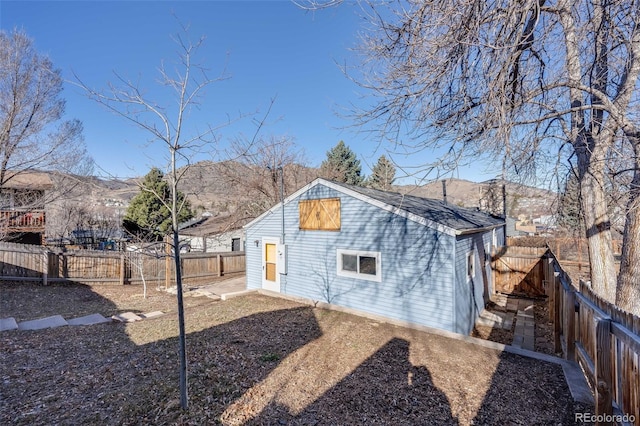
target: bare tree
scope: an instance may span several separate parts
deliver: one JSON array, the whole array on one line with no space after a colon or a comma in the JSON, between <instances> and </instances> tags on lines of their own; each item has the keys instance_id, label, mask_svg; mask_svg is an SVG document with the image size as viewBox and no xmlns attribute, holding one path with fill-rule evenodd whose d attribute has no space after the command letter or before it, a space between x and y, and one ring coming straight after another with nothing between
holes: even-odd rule
<instances>
[{"instance_id":1,"label":"bare tree","mask_svg":"<svg viewBox=\"0 0 640 426\"><path fill-rule=\"evenodd\" d=\"M44 172L87 175L92 171L92 160L87 154L82 134L82 125L78 120L62 121L66 103L61 97L63 86L60 70L56 69L50 60L36 51L30 38L22 31L15 30L9 33L0 30L0 192L3 198L21 196L19 208L25 211L41 208L62 192L61 186L51 190L42 191L36 185L30 193L26 190L12 191L16 181L25 181L17 184L26 188L30 182L35 183ZM8 224L2 221L0 233L4 234ZM28 194L37 196L27 200Z\"/></svg>"},{"instance_id":2,"label":"bare tree","mask_svg":"<svg viewBox=\"0 0 640 426\"><path fill-rule=\"evenodd\" d=\"M210 77L205 67L195 61L197 51L204 41L204 37L193 43L188 36L188 28L183 26L181 33L173 37L179 49L178 61L173 71L165 69L164 62L160 67L158 84L168 90L171 102L165 105L149 98L137 81L130 80L119 74L115 74L117 83L109 83L107 90L96 90L85 84L76 76L79 85L85 90L89 97L136 126L146 131L151 139L151 143L158 143L165 147L167 164L165 176L169 184L171 195L168 202L162 194L155 194L171 212L171 230L179 317L180 379L181 408L188 409L186 354L186 343L184 317L182 282L178 229L180 212L186 199L180 200L178 188L179 183L195 155L205 152L215 156L216 132L220 126L210 127L206 130L188 134L185 125L190 108L196 106L204 94L205 88L228 77L223 73L216 77ZM140 189L154 192L153 187Z\"/></svg>"},{"instance_id":3,"label":"bare tree","mask_svg":"<svg viewBox=\"0 0 640 426\"><path fill-rule=\"evenodd\" d=\"M235 160L223 162L222 172L227 182L233 187L237 187L240 193L244 194L235 209L236 222L241 222L258 216L279 202L281 197L290 194L312 180L315 176L304 166L305 160L303 151L290 136L272 136L267 138L259 138L252 140L245 138L236 138L230 146L227 157Z\"/></svg>"},{"instance_id":4,"label":"bare tree","mask_svg":"<svg viewBox=\"0 0 640 426\"><path fill-rule=\"evenodd\" d=\"M632 165L631 169L632 173L627 199L626 214L626 219L624 227L621 263L616 294L616 303L625 309L640 316L640 264L638 260L640 256L640 132L626 134L629 139L630 144L633 148Z\"/></svg>"},{"instance_id":5,"label":"bare tree","mask_svg":"<svg viewBox=\"0 0 640 426\"><path fill-rule=\"evenodd\" d=\"M15 30L9 34L0 30L0 186L20 173L37 170L86 173L91 161L87 154L82 135L82 125L78 120L61 121L65 108L65 102L61 97L63 81L59 71L46 56L40 54L34 49L33 42L24 32Z\"/></svg>"},{"instance_id":6,"label":"bare tree","mask_svg":"<svg viewBox=\"0 0 640 426\"><path fill-rule=\"evenodd\" d=\"M414 0L408 2L368 3L371 29L363 38L361 47L366 59L351 76L375 98L370 107L356 113L357 122L376 132L380 138L415 149L443 150L444 154L425 167L425 171L453 170L465 160L481 157L502 158L505 169L520 177L535 176L561 162L575 161L590 257L592 284L598 293L613 302L624 288L639 292L640 280L625 269L640 264L640 251L629 248L640 246L640 221L634 221L637 192L629 192L621 273L617 276L612 247L611 221L606 194L606 164L616 154L616 142L625 136L635 152L634 168L638 168L638 115L640 60L640 2L619 0L603 1L535 0L486 2L474 1L426 2ZM637 307L619 298L620 307L640 313ZM310 1L305 7L320 7L328 3ZM408 133L410 139L402 141L398 135Z\"/></svg>"}]
</instances>

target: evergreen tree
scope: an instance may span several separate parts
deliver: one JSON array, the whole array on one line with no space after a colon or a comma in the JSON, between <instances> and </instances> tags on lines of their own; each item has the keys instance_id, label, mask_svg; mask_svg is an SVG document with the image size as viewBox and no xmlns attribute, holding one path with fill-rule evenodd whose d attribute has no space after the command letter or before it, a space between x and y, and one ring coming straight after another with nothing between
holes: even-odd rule
<instances>
[{"instance_id":1,"label":"evergreen tree","mask_svg":"<svg viewBox=\"0 0 640 426\"><path fill-rule=\"evenodd\" d=\"M390 190L395 178L396 169L392 162L387 159L385 155L382 155L372 170L372 174L367 181L368 186L372 188L386 191Z\"/></svg>"},{"instance_id":2,"label":"evergreen tree","mask_svg":"<svg viewBox=\"0 0 640 426\"><path fill-rule=\"evenodd\" d=\"M141 187L141 192L133 198L125 215L123 223L125 230L131 234L144 239L154 239L170 231L172 227L172 222L170 205L171 201L171 193L169 185L166 181L162 172L157 168L152 168L144 178ZM183 193L178 192L178 205L182 206L178 213L179 222L187 221L193 217L190 206Z\"/></svg>"},{"instance_id":3,"label":"evergreen tree","mask_svg":"<svg viewBox=\"0 0 640 426\"><path fill-rule=\"evenodd\" d=\"M327 157L322 163L320 168L321 176L328 179L355 185L363 185L364 178L361 174L361 167L360 162L357 158L356 154L341 140L336 146L327 152Z\"/></svg>"},{"instance_id":4,"label":"evergreen tree","mask_svg":"<svg viewBox=\"0 0 640 426\"><path fill-rule=\"evenodd\" d=\"M581 208L579 182L577 177L573 171L570 171L566 178L564 191L559 194L558 210L557 213L558 223L572 234L577 236L583 230L581 216Z\"/></svg>"}]
</instances>

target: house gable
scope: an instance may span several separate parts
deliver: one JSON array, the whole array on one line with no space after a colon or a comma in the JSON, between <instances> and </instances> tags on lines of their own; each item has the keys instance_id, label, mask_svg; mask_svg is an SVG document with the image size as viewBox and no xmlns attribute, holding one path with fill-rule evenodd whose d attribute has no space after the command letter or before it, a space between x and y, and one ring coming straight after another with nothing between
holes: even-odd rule
<instances>
[{"instance_id":1,"label":"house gable","mask_svg":"<svg viewBox=\"0 0 640 426\"><path fill-rule=\"evenodd\" d=\"M378 208L392 213L420 224L450 235L458 235L483 231L504 225L504 220L491 217L484 213L449 205L433 200L359 187L318 178L283 200L285 205L299 198L302 194L307 193L318 184L367 203ZM280 203L273 207L246 225L246 227L266 216L272 214L279 209Z\"/></svg>"}]
</instances>

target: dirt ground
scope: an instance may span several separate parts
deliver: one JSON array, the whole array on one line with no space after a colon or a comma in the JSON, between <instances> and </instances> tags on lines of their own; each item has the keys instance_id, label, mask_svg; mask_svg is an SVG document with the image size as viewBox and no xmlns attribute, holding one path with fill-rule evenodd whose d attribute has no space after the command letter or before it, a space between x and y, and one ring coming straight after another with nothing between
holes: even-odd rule
<instances>
[{"instance_id":1,"label":"dirt ground","mask_svg":"<svg viewBox=\"0 0 640 426\"><path fill-rule=\"evenodd\" d=\"M180 409L178 383L178 333L175 296L151 290L148 299L142 299L142 287L123 286L91 287L77 285L44 287L0 282L0 317L14 316L18 321L59 314L69 318L98 312L106 316L126 311L143 312L162 310L168 315L130 324L114 323L33 331L6 331L0 333L0 424L39 425L114 424L226 424L327 425L352 424L573 425L575 407L559 366L348 314L314 308L281 299L253 294L218 303L206 298L185 298L189 381L189 410Z\"/></svg>"}]
</instances>

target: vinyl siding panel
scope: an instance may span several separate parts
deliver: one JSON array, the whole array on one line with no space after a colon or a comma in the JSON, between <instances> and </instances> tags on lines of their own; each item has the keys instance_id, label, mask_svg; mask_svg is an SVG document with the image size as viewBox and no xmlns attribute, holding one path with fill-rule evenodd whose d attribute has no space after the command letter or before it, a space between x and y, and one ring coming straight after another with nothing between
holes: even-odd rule
<instances>
[{"instance_id":1,"label":"vinyl siding panel","mask_svg":"<svg viewBox=\"0 0 640 426\"><path fill-rule=\"evenodd\" d=\"M281 276L281 292L314 300L318 300L388 317L453 331L457 331L454 322L453 255L455 238L429 228L322 185L316 185L285 205L285 240L288 251L288 274ZM247 228L247 288L261 288L261 243L256 247L255 240L262 241L262 237L279 237L281 233L281 210L277 209ZM298 201L321 198L340 198L341 231L305 231L299 229ZM337 275L337 249L381 252L381 282L377 282Z\"/></svg>"},{"instance_id":2,"label":"vinyl siding panel","mask_svg":"<svg viewBox=\"0 0 640 426\"><path fill-rule=\"evenodd\" d=\"M258 289L262 288L262 242L263 238L268 237L277 239L281 237L281 217L280 210L278 210L278 215L270 214L262 220L258 222L253 226L246 228L246 248L245 252L246 258L246 275L247 289Z\"/></svg>"},{"instance_id":3,"label":"vinyl siding panel","mask_svg":"<svg viewBox=\"0 0 640 426\"><path fill-rule=\"evenodd\" d=\"M463 334L469 334L472 330L476 320L484 308L493 287L491 269L487 262L487 248L491 249L492 239L492 231L457 237L455 255L455 314L456 332ZM468 276L467 256L472 251L474 264L472 276Z\"/></svg>"}]
</instances>

